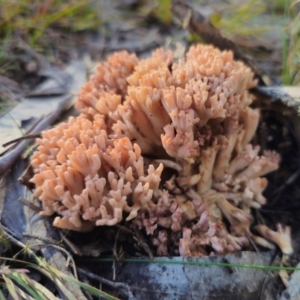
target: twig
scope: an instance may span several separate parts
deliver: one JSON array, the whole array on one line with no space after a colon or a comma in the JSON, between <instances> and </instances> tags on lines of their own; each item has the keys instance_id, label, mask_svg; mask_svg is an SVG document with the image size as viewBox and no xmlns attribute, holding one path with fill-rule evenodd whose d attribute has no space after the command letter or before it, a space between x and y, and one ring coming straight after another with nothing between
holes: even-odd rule
<instances>
[{"instance_id":1,"label":"twig","mask_svg":"<svg viewBox=\"0 0 300 300\"><path fill-rule=\"evenodd\" d=\"M45 68L49 65L49 63L42 55L38 53L26 43L21 39L18 39L16 46L20 49L24 50L25 51L30 55L38 62L40 69Z\"/></svg>"},{"instance_id":2,"label":"twig","mask_svg":"<svg viewBox=\"0 0 300 300\"><path fill-rule=\"evenodd\" d=\"M151 31L147 33L147 39L143 38L139 39L136 41L129 41L120 43L119 41L112 42L105 48L104 49L105 52L110 51L118 51L122 49L123 50L124 49L130 52L142 52L157 45L159 42L160 37L157 30L151 30Z\"/></svg>"},{"instance_id":3,"label":"twig","mask_svg":"<svg viewBox=\"0 0 300 300\"><path fill-rule=\"evenodd\" d=\"M23 237L27 238L36 239L40 240L47 244L53 244L59 246L61 246L62 242L60 241L55 240L51 238L47 238L32 234L28 233L22 233Z\"/></svg>"},{"instance_id":4,"label":"twig","mask_svg":"<svg viewBox=\"0 0 300 300\"><path fill-rule=\"evenodd\" d=\"M146 242L143 237L137 230L134 232L128 228L124 226L118 224L114 226L118 227L121 231L122 230L132 235L133 237L137 242L136 246L134 247L140 251L141 250L139 246L140 244L144 250L152 260L154 257L151 250ZM139 253L134 253L137 255L143 257L148 257L144 255Z\"/></svg>"},{"instance_id":5,"label":"twig","mask_svg":"<svg viewBox=\"0 0 300 300\"><path fill-rule=\"evenodd\" d=\"M295 183L295 182L298 178L300 174L300 169L299 169L295 172L286 180L285 181L281 186L282 187L277 188L273 193L274 194L280 193L281 192L288 187Z\"/></svg>"},{"instance_id":6,"label":"twig","mask_svg":"<svg viewBox=\"0 0 300 300\"><path fill-rule=\"evenodd\" d=\"M126 232L131 234L134 235L134 234L135 233L126 227L118 224L114 225L121 230L126 231Z\"/></svg>"},{"instance_id":7,"label":"twig","mask_svg":"<svg viewBox=\"0 0 300 300\"><path fill-rule=\"evenodd\" d=\"M69 265L71 265L70 268L72 268L73 272L73 274L76 280L78 280L77 270L75 262L71 254L65 249L63 247L52 244L43 244L39 246L42 247L49 246L59 250L60 251L66 254L67 258L67 261L70 261Z\"/></svg>"},{"instance_id":8,"label":"twig","mask_svg":"<svg viewBox=\"0 0 300 300\"><path fill-rule=\"evenodd\" d=\"M1 226L3 229L8 239L23 250L26 249L28 255L34 258L36 262L39 266L45 267L42 259L38 257L34 251L29 247L14 237L13 236L13 232L6 227L5 225L1 224ZM52 247L66 254L66 255L70 260L72 263L73 274L75 279L78 280L77 271L74 259L68 251L61 247L53 244L41 244L37 246L44 247Z\"/></svg>"},{"instance_id":9,"label":"twig","mask_svg":"<svg viewBox=\"0 0 300 300\"><path fill-rule=\"evenodd\" d=\"M119 237L120 231L120 229L118 229L117 233L115 238L113 251L114 255L118 261L119 257L118 259L117 247L117 242Z\"/></svg>"},{"instance_id":10,"label":"twig","mask_svg":"<svg viewBox=\"0 0 300 300\"><path fill-rule=\"evenodd\" d=\"M30 134L35 134L40 132L47 128L55 122L62 113L64 111L70 107L72 95L66 95L59 105L57 106L56 110L51 113L46 117L40 121ZM30 142L25 140L23 140L14 148L6 154L0 158L0 175L7 171L19 157L26 148Z\"/></svg>"},{"instance_id":11,"label":"twig","mask_svg":"<svg viewBox=\"0 0 300 300\"><path fill-rule=\"evenodd\" d=\"M267 282L271 272L277 272L275 271L271 271L273 270L269 269L268 268L267 273L263 281L263 282L260 292L261 290L259 300L264 299L263 294L264 290L268 287L265 286L268 284ZM270 265L273 266L274 266L274 264L278 258L279 254L278 255L279 251L272 260Z\"/></svg>"},{"instance_id":12,"label":"twig","mask_svg":"<svg viewBox=\"0 0 300 300\"><path fill-rule=\"evenodd\" d=\"M88 300L93 300L93 298L89 292L85 289L82 289L82 291ZM83 280L84 283L89 284L88 280L87 282L87 277L84 282Z\"/></svg>"},{"instance_id":13,"label":"twig","mask_svg":"<svg viewBox=\"0 0 300 300\"><path fill-rule=\"evenodd\" d=\"M87 271L86 270L79 267L77 267L77 272L88 277L89 278L99 281L99 282L108 286L112 288L118 289L124 296L128 297L129 300L136 300L136 298L133 294L129 286L125 283L118 282L114 282L100 276Z\"/></svg>"},{"instance_id":14,"label":"twig","mask_svg":"<svg viewBox=\"0 0 300 300\"><path fill-rule=\"evenodd\" d=\"M141 234L140 231L135 228L135 233L138 239L138 241L142 247L152 260L154 259L154 256L150 248L146 242L144 238Z\"/></svg>"},{"instance_id":15,"label":"twig","mask_svg":"<svg viewBox=\"0 0 300 300\"><path fill-rule=\"evenodd\" d=\"M24 198L19 198L18 200L23 204L31 209L36 212L38 212L36 213L43 211L41 210L43 209L38 206L32 203Z\"/></svg>"},{"instance_id":16,"label":"twig","mask_svg":"<svg viewBox=\"0 0 300 300\"><path fill-rule=\"evenodd\" d=\"M34 183L30 181L33 178L34 174L33 168L31 164L29 164L25 171L22 174L18 179L19 183L26 186L28 189L28 190L32 192L33 191L35 187Z\"/></svg>"},{"instance_id":17,"label":"twig","mask_svg":"<svg viewBox=\"0 0 300 300\"><path fill-rule=\"evenodd\" d=\"M260 253L260 251L252 239L248 232L245 232L246 235L251 244L255 251L255 252Z\"/></svg>"},{"instance_id":18,"label":"twig","mask_svg":"<svg viewBox=\"0 0 300 300\"><path fill-rule=\"evenodd\" d=\"M71 262L71 269L72 267L74 277L78 280L78 278L76 266L75 262L73 258L69 252L65 249L59 245L58 245L51 243L47 243L38 245L35 246L44 247L49 247L49 246L54 248L57 249L65 254L67 258L68 259L66 260ZM33 253L35 257L36 257L35 253L28 247L29 252L32 256ZM21 245L23 245L20 241L19 243L20 244L19 246L23 248L24 250L25 246L24 244L24 247L22 246ZM39 239L43 240L44 238L39 237ZM6 231L7 236L9 236L7 232ZM29 235L28 233L27 235ZM24 237L24 234L23 235Z\"/></svg>"},{"instance_id":19,"label":"twig","mask_svg":"<svg viewBox=\"0 0 300 300\"><path fill-rule=\"evenodd\" d=\"M32 134L29 134L12 140L2 145L4 147L6 147L12 144L14 144L20 141L25 140L32 139L36 138L41 137L41 133L36 133Z\"/></svg>"},{"instance_id":20,"label":"twig","mask_svg":"<svg viewBox=\"0 0 300 300\"><path fill-rule=\"evenodd\" d=\"M21 93L22 90L19 84L15 81L7 77L0 74L0 85L5 88L9 89L10 92L15 93Z\"/></svg>"},{"instance_id":21,"label":"twig","mask_svg":"<svg viewBox=\"0 0 300 300\"><path fill-rule=\"evenodd\" d=\"M61 238L67 245L73 253L79 256L82 256L83 254L79 248L67 238L65 236L59 229L58 231Z\"/></svg>"},{"instance_id":22,"label":"twig","mask_svg":"<svg viewBox=\"0 0 300 300\"><path fill-rule=\"evenodd\" d=\"M0 226L2 227L4 231L7 238L14 244L23 249L27 248L27 253L34 258L35 258L36 261L39 261L39 259L33 251L28 247L13 236L14 234L10 229L5 226L6 225L1 224Z\"/></svg>"},{"instance_id":23,"label":"twig","mask_svg":"<svg viewBox=\"0 0 300 300\"><path fill-rule=\"evenodd\" d=\"M27 134L31 134L34 130L37 125L44 119L44 117L40 117L34 122L33 123L30 127L25 133L27 136Z\"/></svg>"},{"instance_id":24,"label":"twig","mask_svg":"<svg viewBox=\"0 0 300 300\"><path fill-rule=\"evenodd\" d=\"M113 264L113 280L117 279L116 278L116 260L120 260L119 259L117 251L117 242L119 237L120 231L122 229L118 229L117 234L115 238L113 252L114 259Z\"/></svg>"},{"instance_id":25,"label":"twig","mask_svg":"<svg viewBox=\"0 0 300 300\"><path fill-rule=\"evenodd\" d=\"M144 238L138 230L135 227L134 232L127 228L121 225L115 225L120 229L126 231L128 233L133 234L131 235L136 235L136 239L141 246L145 251L151 259L154 259L154 256L150 248Z\"/></svg>"}]
</instances>

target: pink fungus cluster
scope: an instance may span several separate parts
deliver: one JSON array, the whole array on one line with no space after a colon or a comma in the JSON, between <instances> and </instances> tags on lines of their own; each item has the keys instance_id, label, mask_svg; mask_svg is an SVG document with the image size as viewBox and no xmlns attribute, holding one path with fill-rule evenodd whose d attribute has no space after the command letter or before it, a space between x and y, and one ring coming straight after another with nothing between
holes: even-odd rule
<instances>
[{"instance_id":1,"label":"pink fungus cluster","mask_svg":"<svg viewBox=\"0 0 300 300\"><path fill-rule=\"evenodd\" d=\"M139 60L136 56L125 51L114 54L98 67L96 72L83 87L75 105L81 114L76 118L72 117L66 122L44 132L42 138L37 140L38 148L32 157L31 162L35 174L31 181L35 184L35 195L42 201L43 215L57 214L53 226L80 231L87 231L96 226L111 226L126 220L149 236L159 255L199 256L233 252L247 247L250 241L271 249L274 241L285 253L291 253L289 228L284 229L279 225L277 233L259 224L255 229L261 236L255 235L249 230L252 222L251 208L259 208L267 202L263 194L268 182L263 176L279 168L279 155L271 150L260 153L260 147L250 143L256 132L260 115L259 110L250 107L254 97L248 91L256 85L251 70L241 62L235 61L231 51L220 51L213 46L200 45L190 47L185 58L175 62L172 51L160 49L154 51L151 57Z\"/></svg>"}]
</instances>

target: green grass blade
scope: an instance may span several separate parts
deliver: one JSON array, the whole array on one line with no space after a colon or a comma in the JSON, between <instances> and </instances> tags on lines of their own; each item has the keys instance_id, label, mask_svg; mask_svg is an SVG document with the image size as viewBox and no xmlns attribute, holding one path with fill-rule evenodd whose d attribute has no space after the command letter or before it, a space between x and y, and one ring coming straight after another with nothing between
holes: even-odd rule
<instances>
[{"instance_id":1,"label":"green grass blade","mask_svg":"<svg viewBox=\"0 0 300 300\"><path fill-rule=\"evenodd\" d=\"M99 297L101 297L108 300L118 300L118 298L112 296L100 290L89 285L79 281L74 278L70 277L68 278L64 278L68 281L73 283L89 292L90 294Z\"/></svg>"},{"instance_id":2,"label":"green grass blade","mask_svg":"<svg viewBox=\"0 0 300 300\"><path fill-rule=\"evenodd\" d=\"M21 299L32 300L36 300L36 299L30 296L18 287L16 285L15 288L17 292L21 298Z\"/></svg>"},{"instance_id":3,"label":"green grass blade","mask_svg":"<svg viewBox=\"0 0 300 300\"><path fill-rule=\"evenodd\" d=\"M4 231L3 230L1 226L0 229L0 243L4 245L5 248L11 251L11 247L12 248L10 243L8 239L5 235ZM0 109L1 111L1 107L0 105Z\"/></svg>"},{"instance_id":4,"label":"green grass blade","mask_svg":"<svg viewBox=\"0 0 300 300\"><path fill-rule=\"evenodd\" d=\"M155 9L156 16L159 20L166 24L170 24L172 21L172 13L170 9L172 2L171 0L156 0L156 11Z\"/></svg>"},{"instance_id":5,"label":"green grass blade","mask_svg":"<svg viewBox=\"0 0 300 300\"><path fill-rule=\"evenodd\" d=\"M110 295L91 286L87 284L83 283L68 275L50 266L49 267L51 270L53 272L58 276L86 290L90 293L95 296L102 297L108 300L118 300L118 298L116 298Z\"/></svg>"},{"instance_id":6,"label":"green grass blade","mask_svg":"<svg viewBox=\"0 0 300 300\"><path fill-rule=\"evenodd\" d=\"M83 283L72 277L62 272L51 266L45 261L42 259L38 260L39 265L20 260L15 260L8 258L4 257L0 257L2 259L5 261L9 261L21 263L25 264L27 268L32 268L38 271L43 274L56 284L59 289L63 292L68 300L76 300L74 296L71 293L63 284L60 280L61 279L65 280L78 286L86 290L95 296L101 297L108 300L119 300L116 298L87 284Z\"/></svg>"},{"instance_id":7,"label":"green grass blade","mask_svg":"<svg viewBox=\"0 0 300 300\"><path fill-rule=\"evenodd\" d=\"M88 4L88 0L81 0L83 1L78 1L74 3L69 3L67 4L61 9L52 14L50 14L43 16L43 23L37 29L32 37L31 41L32 43L36 43L40 36L43 34L47 27L48 27L60 19L66 16L68 16L77 11Z\"/></svg>"},{"instance_id":8,"label":"green grass blade","mask_svg":"<svg viewBox=\"0 0 300 300\"><path fill-rule=\"evenodd\" d=\"M39 295L32 295L38 299L44 299L43 295L44 296L48 299L54 300L58 300L60 298L55 297L51 292L42 285L36 281L31 279L27 275L23 274L13 274L13 279L14 279L21 285L25 283L26 284L38 294ZM17 281L18 278L19 280L20 278L21 282Z\"/></svg>"},{"instance_id":9,"label":"green grass blade","mask_svg":"<svg viewBox=\"0 0 300 300\"><path fill-rule=\"evenodd\" d=\"M24 133L19 125L14 118L6 108L0 104L0 109L3 110L4 110L4 111L11 119L15 124L17 128L18 128L22 136L24 136Z\"/></svg>"},{"instance_id":10,"label":"green grass blade","mask_svg":"<svg viewBox=\"0 0 300 300\"><path fill-rule=\"evenodd\" d=\"M56 278L53 280L56 285L61 291L65 295L66 299L71 300L76 300L76 298L72 294L58 278Z\"/></svg>"},{"instance_id":11,"label":"green grass blade","mask_svg":"<svg viewBox=\"0 0 300 300\"><path fill-rule=\"evenodd\" d=\"M4 295L1 290L0 288L0 300L6 300L6 299Z\"/></svg>"},{"instance_id":12,"label":"green grass blade","mask_svg":"<svg viewBox=\"0 0 300 300\"><path fill-rule=\"evenodd\" d=\"M6 286L8 290L11 297L15 300L19 300L19 297L17 292L16 287L13 282L8 276L4 275L2 275L3 278L6 284Z\"/></svg>"},{"instance_id":13,"label":"green grass blade","mask_svg":"<svg viewBox=\"0 0 300 300\"><path fill-rule=\"evenodd\" d=\"M32 281L29 277L24 274L16 273L11 273L9 276L11 279L15 281L21 286L32 296L37 300L45 300L45 298L39 292L34 290L32 287L31 281Z\"/></svg>"},{"instance_id":14,"label":"green grass blade","mask_svg":"<svg viewBox=\"0 0 300 300\"><path fill-rule=\"evenodd\" d=\"M56 299L59 300L59 298L55 297L56 296L41 284L36 281L30 279L30 282L31 286L35 291L40 293L46 297L46 299L50 299L52 300Z\"/></svg>"},{"instance_id":15,"label":"green grass blade","mask_svg":"<svg viewBox=\"0 0 300 300\"><path fill-rule=\"evenodd\" d=\"M30 266L42 273L55 283L56 285L66 297L66 299L71 300L76 300L76 299L72 294L64 285L59 279L59 278L53 271L50 266L41 266L33 265L35 266ZM56 271L56 270L54 267L53 269ZM64 274L63 272L62 274Z\"/></svg>"}]
</instances>

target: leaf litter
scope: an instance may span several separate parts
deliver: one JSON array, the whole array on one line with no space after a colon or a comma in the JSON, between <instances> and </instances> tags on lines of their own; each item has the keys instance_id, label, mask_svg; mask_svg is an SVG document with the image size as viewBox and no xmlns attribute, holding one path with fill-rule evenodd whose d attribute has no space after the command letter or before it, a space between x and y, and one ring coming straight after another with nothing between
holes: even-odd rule
<instances>
[{"instance_id":1,"label":"leaf litter","mask_svg":"<svg viewBox=\"0 0 300 300\"><path fill-rule=\"evenodd\" d=\"M122 295L111 283L105 282L106 278L116 277L118 281L128 285L126 289L132 291L134 297L149 299L168 297L176 299L189 295L198 299L210 299L211 296L224 295L230 299L240 291L248 299L257 299L257 295L261 292L261 299L270 299L266 291L266 287L270 272L258 270L257 272L245 272L232 268L216 268L214 272L208 267L200 271L192 266L188 266L177 268L169 268L164 265L142 265L115 263L113 270L110 264L101 263L100 275L105 279L97 278L99 270L94 261L87 271L81 268L89 265L77 258L78 272L103 283L107 290L118 295ZM262 119L258 139L263 140L267 137L273 139L261 144L279 144L279 148L288 156L284 162L282 172L271 178L272 183L284 182L296 171L299 164L293 163L294 169L290 169L291 160L298 160L297 154L292 156L293 149L297 149L297 145L299 140L295 132L298 121L296 112L279 103L274 105L272 99L284 99L298 110L296 93L297 89L287 91L285 87L277 87L275 97L273 87L260 87L259 90L266 99L257 105L261 106L266 111ZM22 197L31 203L35 203L34 199L28 198L28 194L24 186L20 185L17 180L26 168L26 161L20 160L11 169L7 174L3 199L1 221L4 226L10 230L17 239L24 243L29 242L34 244L37 240L34 236L56 241L60 240L61 235L57 229L53 229L49 220L40 217L31 209L17 200ZM79 248L79 253L89 257L99 256L106 252L115 253L117 258L133 253L144 258L148 253L142 245L148 242L142 240L133 233L123 230L118 235L118 240L114 239L116 231L109 229L104 234L97 230L85 237L71 232L61 233L66 237L65 244L67 250L76 254L77 249L72 248L72 244ZM102 48L100 57L113 49L127 49L138 52L142 55L147 55L152 48L164 44L165 36L161 31L162 25L154 23L148 37L144 36L148 31L136 29L137 24L129 25L127 31L122 32L120 28L124 27L120 18L109 31L110 35L94 52L94 58L99 58L99 52ZM40 75L48 78L30 94L38 98L30 99L35 103L46 102L48 98L57 99L58 104L65 96L64 83L69 80L65 73L50 67L44 68ZM277 265L281 260L273 260L276 253L272 252L243 252L236 255L229 255L224 257L197 259L208 261L227 261L232 263L269 265L273 263ZM51 264L69 275L72 268L67 267L67 256L61 251L45 243L46 247L40 247L39 253ZM278 213L275 206L284 204L287 211L287 216L291 216L289 210L290 201L285 201L289 194L287 192L283 200L275 201L263 209L276 211L273 216L260 211L261 218L278 220ZM65 287L80 299L86 299L82 292L72 285ZM185 31L177 27L170 40L181 39ZM198 275L211 279L207 285L199 285ZM11 90L17 95L20 91L17 84L11 83ZM157 282L157 274L164 276L172 274L170 278ZM130 247L123 249L121 245L124 240L130 241ZM300 196L292 181L294 199ZM278 287L273 286L273 295L279 296ZM296 292L289 285L286 291L292 295ZM275 197L273 191L267 191L268 199ZM85 78L85 71L81 70L75 74ZM132 33L140 32L140 37L144 37L141 41ZM19 119L28 120L32 117L23 115ZM15 161L20 155L26 146L15 155ZM20 137L20 128L15 135L12 139ZM280 126L286 129L277 136ZM131 295L126 293L122 296L130 299ZM56 118L60 116L63 111L57 111ZM29 234L29 239L24 237L24 233ZM284 213L280 218L287 220ZM278 282L278 272L274 272ZM142 23L146 20L140 19L138 23ZM289 222L299 224L293 219ZM251 286L247 285L247 281L252 282ZM188 282L181 282L185 277ZM122 16L122 12L118 11L118 15ZM259 78L265 78L259 73ZM233 43L230 47L237 47ZM229 277L228 282L223 279ZM61 95L56 98L52 95ZM214 281L215 277L221 280ZM295 261L300 261L296 256ZM247 275L249 280L244 280ZM36 118L37 114L31 114ZM176 285L176 277L179 281ZM115 8L110 8L115 12ZM140 279L137 283L136 278Z\"/></svg>"}]
</instances>

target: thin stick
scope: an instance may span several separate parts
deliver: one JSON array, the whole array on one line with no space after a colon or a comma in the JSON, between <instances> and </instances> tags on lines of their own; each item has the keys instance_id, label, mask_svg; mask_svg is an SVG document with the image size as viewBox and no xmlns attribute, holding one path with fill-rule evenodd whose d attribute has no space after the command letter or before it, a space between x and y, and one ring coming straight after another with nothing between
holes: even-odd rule
<instances>
[{"instance_id":1,"label":"thin stick","mask_svg":"<svg viewBox=\"0 0 300 300\"><path fill-rule=\"evenodd\" d=\"M71 106L71 103L72 95L66 95L61 102L54 111L47 116L43 119L37 125L30 134L35 134L40 132L44 130L53 124L59 117L62 113L63 112ZM22 140L18 145L6 154L0 158L0 175L7 171L19 157L26 148L31 141Z\"/></svg>"},{"instance_id":2,"label":"thin stick","mask_svg":"<svg viewBox=\"0 0 300 300\"><path fill-rule=\"evenodd\" d=\"M118 224L114 225L119 228L121 230L126 231L126 232L131 234L134 235L134 232L132 231L128 228L124 226Z\"/></svg>"},{"instance_id":3,"label":"thin stick","mask_svg":"<svg viewBox=\"0 0 300 300\"><path fill-rule=\"evenodd\" d=\"M73 253L79 256L82 256L83 254L79 248L67 238L65 236L59 229L58 231L61 238L67 245Z\"/></svg>"},{"instance_id":4,"label":"thin stick","mask_svg":"<svg viewBox=\"0 0 300 300\"><path fill-rule=\"evenodd\" d=\"M47 238L32 234L28 233L22 233L23 237L27 238L36 239L40 240L46 244L55 244L53 245L61 246L62 242L60 241L55 240L51 238Z\"/></svg>"},{"instance_id":5,"label":"thin stick","mask_svg":"<svg viewBox=\"0 0 300 300\"><path fill-rule=\"evenodd\" d=\"M253 247L255 251L255 252L260 253L260 250L258 248L255 244L248 232L245 232L248 239Z\"/></svg>"},{"instance_id":6,"label":"thin stick","mask_svg":"<svg viewBox=\"0 0 300 300\"><path fill-rule=\"evenodd\" d=\"M128 299L132 300L136 300L136 297L133 295L131 290L129 286L125 283L118 282L114 282L100 276L87 271L86 270L79 267L77 267L77 269L78 273L84 275L89 278L99 281L99 282L108 286L112 288L118 289L124 296L128 297Z\"/></svg>"},{"instance_id":7,"label":"thin stick","mask_svg":"<svg viewBox=\"0 0 300 300\"><path fill-rule=\"evenodd\" d=\"M144 239L145 238L141 235L140 231L135 228L135 230L134 228L136 236L138 240L138 241L142 247L152 260L154 259L154 256L150 248Z\"/></svg>"},{"instance_id":8,"label":"thin stick","mask_svg":"<svg viewBox=\"0 0 300 300\"><path fill-rule=\"evenodd\" d=\"M12 144L14 144L20 141L25 140L32 139L36 138L41 137L41 133L36 133L32 134L29 134L12 140L2 145L4 147L6 147Z\"/></svg>"},{"instance_id":9,"label":"thin stick","mask_svg":"<svg viewBox=\"0 0 300 300\"><path fill-rule=\"evenodd\" d=\"M135 229L135 232L134 232L126 227L118 224L117 225L114 225L120 229L118 230L122 230L132 235L135 240L137 241L138 245L142 245L141 246L151 259L154 259L153 253L141 234L140 234L138 230ZM135 247L139 250L140 250L140 247L139 246ZM139 254L136 255L143 256L145 255ZM118 232L119 234L119 231ZM118 257L117 258L118 260Z\"/></svg>"},{"instance_id":10,"label":"thin stick","mask_svg":"<svg viewBox=\"0 0 300 300\"><path fill-rule=\"evenodd\" d=\"M113 263L113 280L117 279L116 278L116 259L117 260L119 260L118 254L117 251L117 243L121 229L119 228L117 232L117 233L114 243L113 254L115 259Z\"/></svg>"},{"instance_id":11,"label":"thin stick","mask_svg":"<svg viewBox=\"0 0 300 300\"><path fill-rule=\"evenodd\" d=\"M28 254L32 257L39 263L40 261L36 254L28 247L13 236L14 234L10 229L5 226L6 225L1 224L0 226L2 227L4 231L7 238L13 243L23 249L27 248Z\"/></svg>"},{"instance_id":12,"label":"thin stick","mask_svg":"<svg viewBox=\"0 0 300 300\"><path fill-rule=\"evenodd\" d=\"M42 211L42 210L43 209L38 206L32 203L24 198L19 198L18 200L23 204L28 207L34 211L38 213Z\"/></svg>"}]
</instances>

